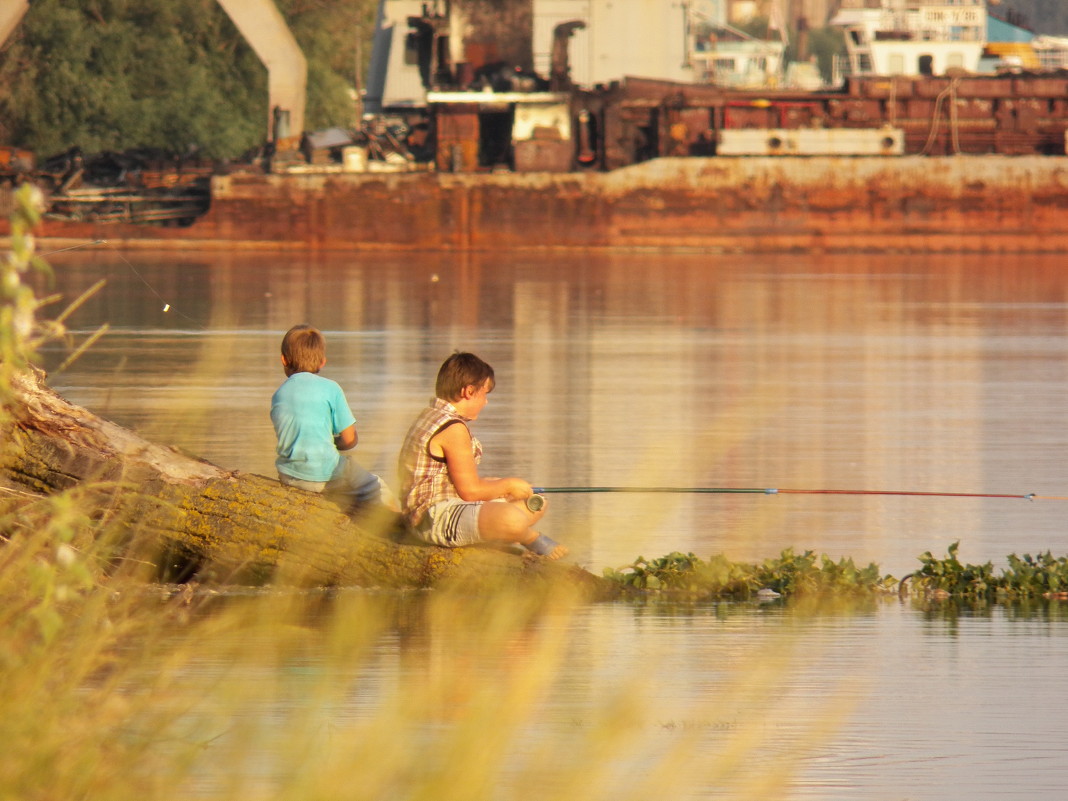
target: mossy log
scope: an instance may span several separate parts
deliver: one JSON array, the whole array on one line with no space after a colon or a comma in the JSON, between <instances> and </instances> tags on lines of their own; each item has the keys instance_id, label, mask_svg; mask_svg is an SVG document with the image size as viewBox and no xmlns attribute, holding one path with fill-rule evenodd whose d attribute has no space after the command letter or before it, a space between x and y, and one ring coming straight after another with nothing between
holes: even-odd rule
<instances>
[{"instance_id":1,"label":"mossy log","mask_svg":"<svg viewBox=\"0 0 1068 801\"><path fill-rule=\"evenodd\" d=\"M157 581L196 579L201 582L405 588L424 588L458 584L473 590L522 583L535 587L569 587L588 597L604 598L615 594L614 585L578 567L504 549L482 548L446 549L404 542L399 518L382 509L346 514L337 504L319 495L283 486L276 480L222 468L175 449L155 444L58 396L37 372L20 375L15 382L16 405L13 423L2 433L5 445L0 463L0 478L5 485L38 495L79 488L88 492L98 515L118 524L132 541L152 543Z\"/></svg>"}]
</instances>

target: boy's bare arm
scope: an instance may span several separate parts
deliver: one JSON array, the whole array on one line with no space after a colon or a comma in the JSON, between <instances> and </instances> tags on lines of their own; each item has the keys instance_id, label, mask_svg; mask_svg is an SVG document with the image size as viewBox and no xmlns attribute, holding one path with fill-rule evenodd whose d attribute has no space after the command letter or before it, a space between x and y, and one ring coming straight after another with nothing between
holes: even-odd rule
<instances>
[{"instance_id":1,"label":"boy's bare arm","mask_svg":"<svg viewBox=\"0 0 1068 801\"><path fill-rule=\"evenodd\" d=\"M355 447L358 441L358 435L354 423L342 431L335 439L336 448L340 451L344 451L349 450Z\"/></svg>"},{"instance_id":2,"label":"boy's bare arm","mask_svg":"<svg viewBox=\"0 0 1068 801\"><path fill-rule=\"evenodd\" d=\"M522 479L515 477L492 479L484 479L479 476L477 465L472 454L470 433L464 425L452 425L437 434L432 440L431 447L439 446L447 464L449 476L460 498L466 501L483 501L505 498L512 500L523 500L534 494L531 485Z\"/></svg>"}]
</instances>

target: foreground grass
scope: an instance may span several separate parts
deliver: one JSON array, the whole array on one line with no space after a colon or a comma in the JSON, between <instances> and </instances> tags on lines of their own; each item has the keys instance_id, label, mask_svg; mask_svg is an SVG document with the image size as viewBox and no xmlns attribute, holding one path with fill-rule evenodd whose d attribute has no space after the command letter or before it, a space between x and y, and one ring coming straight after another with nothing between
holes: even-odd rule
<instances>
[{"instance_id":1,"label":"foreground grass","mask_svg":"<svg viewBox=\"0 0 1068 801\"><path fill-rule=\"evenodd\" d=\"M4 801L168 799L412 799L472 801L531 798L628 800L660 795L681 798L722 794L737 799L782 798L802 761L832 737L850 708L848 690L805 699L801 709L792 683L800 640L790 624L763 631L760 646L732 656L732 664L705 664L703 671L729 674L701 690L687 689L698 700L683 712L658 705L658 685L679 680L678 667L635 659L609 680L573 676L576 664L588 664L591 607L568 597L538 598L508 591L477 596L444 592L398 593L256 590L229 592L145 584L142 566L119 536L88 516L62 512L51 498L5 519L6 542L0 549L0 690L4 714L0 716L0 798ZM812 615L849 614L857 602L822 591L818 597L810 589L785 597L792 622ZM785 719L797 726L787 743L768 721ZM730 572L745 572L747 566L721 565Z\"/></svg>"},{"instance_id":2,"label":"foreground grass","mask_svg":"<svg viewBox=\"0 0 1068 801\"><path fill-rule=\"evenodd\" d=\"M782 798L801 759L826 742L850 707L839 697L792 699L788 680L798 644L788 632L769 635L764 648L736 656L727 680L706 689L683 717L674 717L651 701L658 682L677 681L677 673L651 659L640 673L587 682L589 697L566 696L575 655L588 647L575 618L589 610L570 597L532 598L508 591L475 597L447 593L407 594L279 592L230 596L187 588L176 591L145 583L150 557L91 500L86 487L35 500L0 491L0 742L0 801L226 799L496 801L511 799L629 799L723 794L733 799ZM700 597L751 597L764 588L790 602L820 600L805 613L849 610L849 603L897 585L875 567L790 551L756 566L676 554L610 571L610 577L635 589ZM24 210L0 284L0 414L11 414L10 371L26 368L38 343L63 334L61 324L41 325L35 316L40 304L19 280L36 263L32 256L32 210ZM1064 560L1025 557L1013 563L1012 580L956 561L954 545L946 560L926 555L906 586L949 593L1036 592L1064 586ZM768 720L798 721L791 740L770 742Z\"/></svg>"},{"instance_id":3,"label":"foreground grass","mask_svg":"<svg viewBox=\"0 0 1068 801\"><path fill-rule=\"evenodd\" d=\"M145 585L135 559L119 558L90 519L73 515L61 525L19 526L0 550L0 698L5 699L0 722L0 797L3 801L206 799L413 799L471 801L510 799L638 799L660 794L679 799L721 790L738 799L782 798L798 763L831 735L847 708L819 697L799 712L789 692L796 643L789 631L768 635L765 646L716 670L730 675L677 718L653 700L657 684L677 681L676 666L652 664L601 683L572 676L576 658L585 663L587 626L576 622L590 607L568 597L536 598L509 591L474 597L447 592L417 593L247 591L243 594ZM769 743L766 721L784 716L806 722L785 742Z\"/></svg>"},{"instance_id":4,"label":"foreground grass","mask_svg":"<svg viewBox=\"0 0 1068 801\"><path fill-rule=\"evenodd\" d=\"M763 721L781 707L792 651L789 635L732 668L735 680L702 701L679 726L664 727L663 711L650 703L651 671L624 677L586 699L566 701L563 708L578 719L571 726L546 712L569 673L571 657L584 648L572 620L586 607L570 597L534 598L507 590L474 597L441 592L416 594L280 592L227 596L187 587L176 592L149 584L154 544L140 545L94 501L91 486L38 498L0 487L0 772L0 801L151 801L177 799L233 799L500 801L504 799L638 799L657 795L676 799L720 788L739 799L781 798L798 761L825 740L838 718L822 709L787 744L777 743L774 763L752 767L768 746ZM40 202L25 187L12 226L12 252L0 268L0 430L16 411L10 378L33 363L40 344L65 335L61 321L41 322L36 315L42 305L21 279L31 270L48 270L33 254L32 229ZM702 748L712 730L717 748Z\"/></svg>"}]
</instances>

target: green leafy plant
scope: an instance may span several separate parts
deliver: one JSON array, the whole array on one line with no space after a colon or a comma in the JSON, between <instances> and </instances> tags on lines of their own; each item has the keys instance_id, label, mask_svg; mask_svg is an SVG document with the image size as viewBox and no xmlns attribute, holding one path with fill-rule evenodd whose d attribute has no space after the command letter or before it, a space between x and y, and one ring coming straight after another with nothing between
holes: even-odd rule
<instances>
[{"instance_id":1,"label":"green leafy plant","mask_svg":"<svg viewBox=\"0 0 1068 801\"><path fill-rule=\"evenodd\" d=\"M39 219L43 205L43 197L38 189L28 184L21 187L15 194L15 208L11 218L11 251L9 257L0 261L0 383L0 402L9 403L10 381L15 372L26 369L37 347L50 336L59 333L53 326L44 331L35 316L40 304L31 288L25 284L23 278L31 269L50 275L48 264L35 255L32 229Z\"/></svg>"},{"instance_id":2,"label":"green leafy plant","mask_svg":"<svg viewBox=\"0 0 1068 801\"><path fill-rule=\"evenodd\" d=\"M1041 595L1062 598L1068 595L1068 557L1055 557L1048 551L1033 557L1028 553L1020 557L1012 553L1008 558L1008 567L1002 575L999 589L1006 595L1012 597Z\"/></svg>"},{"instance_id":3,"label":"green leafy plant","mask_svg":"<svg viewBox=\"0 0 1068 801\"><path fill-rule=\"evenodd\" d=\"M731 563L720 555L705 562L691 553L674 552L657 559L648 560L640 556L631 564L618 569L605 569L604 576L629 588L648 590L673 590L712 595L748 595L754 588L752 570L743 565Z\"/></svg>"},{"instance_id":4,"label":"green leafy plant","mask_svg":"<svg viewBox=\"0 0 1068 801\"><path fill-rule=\"evenodd\" d=\"M946 558L937 558L928 551L919 557L923 567L901 580L904 588L913 595L933 595L980 600L1013 600L1044 597L1060 599L1068 598L1068 557L1053 557L1049 551L1035 556L1010 554L1007 558L1007 567L996 573L991 561L977 565L962 562L958 559L959 541L948 546Z\"/></svg>"},{"instance_id":5,"label":"green leafy plant","mask_svg":"<svg viewBox=\"0 0 1068 801\"><path fill-rule=\"evenodd\" d=\"M763 589L772 591L787 599L819 597L846 598L885 595L897 588L900 595L953 598L976 601L1040 598L1068 600L1068 557L1054 557L1050 552L1007 556L1007 567L998 573L990 561L980 564L963 563L958 557L960 542L949 544L946 557L938 558L929 551L918 557L922 567L900 580L882 572L877 564L858 567L850 557L835 559L809 551L797 552L788 547L780 555L757 564L734 563L719 555L704 560L691 553L674 552L656 559L639 558L629 565L604 570L605 577L633 590L711 598L748 599Z\"/></svg>"},{"instance_id":6,"label":"green leafy plant","mask_svg":"<svg viewBox=\"0 0 1068 801\"><path fill-rule=\"evenodd\" d=\"M693 554L672 553L654 560L639 557L634 563L617 569L606 569L603 575L629 588L644 590L682 591L696 595L713 597L748 598L762 589L771 590L785 597L809 596L823 594L839 596L868 595L887 590L897 582L891 576L882 576L876 564L858 569L852 559L844 558L836 562L827 556L817 557L811 550L800 554L786 548L778 558L769 559L758 565L731 562L720 554L703 560Z\"/></svg>"},{"instance_id":7,"label":"green leafy plant","mask_svg":"<svg viewBox=\"0 0 1068 801\"><path fill-rule=\"evenodd\" d=\"M761 584L787 596L801 596L819 594L828 594L837 596L866 595L886 590L896 582L892 577L881 575L879 568L873 563L863 568L858 568L850 557L836 561L825 555L817 556L810 550L798 555L788 547L777 559L765 560L757 574Z\"/></svg>"}]
</instances>

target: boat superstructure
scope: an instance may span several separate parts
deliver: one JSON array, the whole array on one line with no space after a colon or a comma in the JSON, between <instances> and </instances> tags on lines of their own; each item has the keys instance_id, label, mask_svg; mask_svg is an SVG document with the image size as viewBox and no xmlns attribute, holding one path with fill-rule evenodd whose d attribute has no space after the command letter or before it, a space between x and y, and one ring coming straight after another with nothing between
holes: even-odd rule
<instances>
[{"instance_id":1,"label":"boat superstructure","mask_svg":"<svg viewBox=\"0 0 1068 801\"><path fill-rule=\"evenodd\" d=\"M847 51L845 58L839 60L839 76L928 76L943 75L955 70L970 73L978 73L987 39L987 0L842 0L842 7L832 20L832 24L843 29Z\"/></svg>"}]
</instances>

